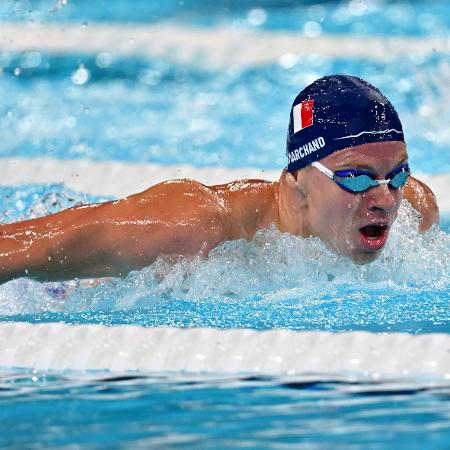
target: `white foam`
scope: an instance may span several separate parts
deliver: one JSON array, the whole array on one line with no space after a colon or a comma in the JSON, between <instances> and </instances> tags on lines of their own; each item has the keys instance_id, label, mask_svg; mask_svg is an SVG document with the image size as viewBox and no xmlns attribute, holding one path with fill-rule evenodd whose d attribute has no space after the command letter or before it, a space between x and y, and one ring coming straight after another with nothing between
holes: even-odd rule
<instances>
[{"instance_id":1,"label":"white foam","mask_svg":"<svg viewBox=\"0 0 450 450\"><path fill-rule=\"evenodd\" d=\"M109 52L117 56L130 56L163 57L174 62L194 64L209 67L252 66L276 62L286 55L303 56L315 54L332 57L370 58L372 60L385 60L394 58L404 54L413 54L418 57L434 52L448 53L450 49L450 40L449 36L435 37L358 37L328 34L313 38L309 38L295 32L241 30L230 27L198 28L166 23L147 25L92 24L87 25L71 24L33 24L1 23L0 50L13 51L42 51L58 54L69 54L78 53L97 54L101 52Z\"/></svg>"},{"instance_id":2,"label":"white foam","mask_svg":"<svg viewBox=\"0 0 450 450\"><path fill-rule=\"evenodd\" d=\"M270 180L278 180L281 170L264 170L253 168L237 168L180 166L163 165L144 163L127 163L115 161L108 161L102 162L86 160L59 160L48 158L0 158L0 165L2 172L0 179L0 186L13 186L28 183L48 183L59 182L76 191L101 196L123 197L146 189L152 185L166 180L178 178L192 178L208 185L219 184L238 179L259 178ZM445 213L450 211L450 199L448 192L450 185L450 174L419 174L414 175L430 186L436 196L440 210Z\"/></svg>"},{"instance_id":3,"label":"white foam","mask_svg":"<svg viewBox=\"0 0 450 450\"><path fill-rule=\"evenodd\" d=\"M375 374L379 378L397 376L432 376L450 380L450 336L445 334L410 335L405 333L376 334L365 332L332 333L315 331L309 332L298 332L283 330L270 330L264 331L227 329L223 330L204 328L190 329L164 328L148 328L128 325L108 327L100 325L70 325L58 323L37 324L21 323L0 323L0 366L63 370L67 369L84 370L90 369L171 371L222 373L296 374L320 373L335 374L344 373Z\"/></svg>"}]
</instances>

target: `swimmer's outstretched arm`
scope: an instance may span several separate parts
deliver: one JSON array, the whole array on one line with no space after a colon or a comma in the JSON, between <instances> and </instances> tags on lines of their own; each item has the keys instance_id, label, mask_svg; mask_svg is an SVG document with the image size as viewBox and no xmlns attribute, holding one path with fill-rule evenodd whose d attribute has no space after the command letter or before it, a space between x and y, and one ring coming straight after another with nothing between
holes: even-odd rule
<instances>
[{"instance_id":1,"label":"swimmer's outstretched arm","mask_svg":"<svg viewBox=\"0 0 450 450\"><path fill-rule=\"evenodd\" d=\"M206 254L219 243L226 239L223 223L223 212L209 190L199 183L188 180L158 184L143 192L118 201L75 207L46 217L10 224L0 225L0 283L23 276L43 281L52 281L88 277L123 276L129 272L149 265L160 255L183 255Z\"/></svg>"},{"instance_id":2,"label":"swimmer's outstretched arm","mask_svg":"<svg viewBox=\"0 0 450 450\"><path fill-rule=\"evenodd\" d=\"M404 198L410 203L412 207L420 213L421 219L419 226L420 231L427 231L433 224L437 224L439 221L439 210L437 205L436 198L430 188L424 183L412 177L410 177L407 184L404 188L403 193Z\"/></svg>"}]
</instances>

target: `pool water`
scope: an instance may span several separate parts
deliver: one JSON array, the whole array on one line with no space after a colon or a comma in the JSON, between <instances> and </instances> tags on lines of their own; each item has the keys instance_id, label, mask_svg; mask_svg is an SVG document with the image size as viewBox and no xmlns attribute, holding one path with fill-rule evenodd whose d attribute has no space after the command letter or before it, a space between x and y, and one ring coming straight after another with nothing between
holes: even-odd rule
<instances>
[{"instance_id":1,"label":"pool water","mask_svg":"<svg viewBox=\"0 0 450 450\"><path fill-rule=\"evenodd\" d=\"M436 388L423 391L409 387L390 390L364 383L348 384L333 381L305 382L265 378L238 377L233 379L206 376L200 381L177 375L166 375L143 377L107 375L77 379L63 375L36 372L31 374L17 373L5 375L0 384L2 389L0 417L5 432L0 435L1 448L73 448L74 442L80 448L215 448L228 449L239 448L338 449L359 448L382 449L444 449L448 447L449 388Z\"/></svg>"},{"instance_id":2,"label":"pool water","mask_svg":"<svg viewBox=\"0 0 450 450\"><path fill-rule=\"evenodd\" d=\"M403 120L412 170L432 176L450 173L448 145L450 61L448 53L433 52L423 58L413 54L383 61L346 56L330 58L315 54L300 58L285 57L270 64L220 69L177 64L163 58L117 57L112 54L24 52L2 51L0 46L0 157L71 159L189 165L197 167L280 169L285 165L284 147L289 106L299 89L322 74L349 73L363 77L379 87L392 100ZM368 449L446 449L450 440L449 384L427 386L403 378L387 384L357 378L314 380L211 374L136 373L40 371L7 367L0 369L0 447L5 448L225 448ZM195 258L174 263L163 259L122 279L105 280L96 286L77 280L60 283L40 283L22 278L0 286L0 320L84 324L270 329L428 333L450 333L450 214L444 210L439 225L424 235L417 232L417 216L405 202L387 247L377 262L359 267L333 254L316 239L300 239L269 228L250 241L227 242L215 249L208 259ZM155 2L113 0L108 2L20 1L4 1L0 7L2 22L77 23L89 28L98 22L153 23L169 20L172 24L257 30L299 32L312 38L334 33L353 36L447 37L449 28L450 5L443 1L377 1L277 2L215 2L214 6L199 1ZM71 190L62 184L0 186L0 222L7 222L45 215L76 204L109 199Z\"/></svg>"},{"instance_id":3,"label":"pool water","mask_svg":"<svg viewBox=\"0 0 450 450\"><path fill-rule=\"evenodd\" d=\"M164 61L111 59L106 67L99 59L88 55L50 56L40 54L38 67L21 68L27 61L23 55L0 54L0 69L3 65L0 113L4 119L0 124L0 131L8 144L2 148L2 156L48 156L61 159L88 158L95 160L114 160L168 164L191 164L195 166L256 167L263 169L283 168L285 164L286 113L300 88L326 73L350 73L369 80L383 91L397 108L403 121L413 169L433 173L448 173L450 169L447 144L450 137L448 128L442 126L443 118L450 116L447 87L450 81L450 65L446 55L432 55L420 61L413 55L403 57L401 64L350 58L332 59L314 55L286 63L282 61L263 67L215 71L170 64ZM90 74L87 82L78 85L80 72Z\"/></svg>"}]
</instances>

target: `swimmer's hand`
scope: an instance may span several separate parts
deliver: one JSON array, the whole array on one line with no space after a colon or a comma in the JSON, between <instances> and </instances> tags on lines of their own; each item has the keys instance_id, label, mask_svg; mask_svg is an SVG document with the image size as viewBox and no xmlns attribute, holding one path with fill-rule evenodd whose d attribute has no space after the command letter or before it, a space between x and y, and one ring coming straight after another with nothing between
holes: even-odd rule
<instances>
[{"instance_id":1,"label":"swimmer's hand","mask_svg":"<svg viewBox=\"0 0 450 450\"><path fill-rule=\"evenodd\" d=\"M211 190L199 183L188 179L158 184L143 192L118 201L75 207L46 217L10 224L0 225L0 283L19 277L29 277L43 281L52 281L81 278L124 276L130 272L150 265L159 255L207 255L210 249L226 239L223 223L223 210Z\"/></svg>"},{"instance_id":2,"label":"swimmer's hand","mask_svg":"<svg viewBox=\"0 0 450 450\"><path fill-rule=\"evenodd\" d=\"M439 221L439 210L437 205L436 198L430 188L422 182L412 177L410 177L407 184L404 188L403 195L406 200L411 204L414 209L418 211L421 217L419 228L420 231L427 231L433 224L437 224Z\"/></svg>"}]
</instances>

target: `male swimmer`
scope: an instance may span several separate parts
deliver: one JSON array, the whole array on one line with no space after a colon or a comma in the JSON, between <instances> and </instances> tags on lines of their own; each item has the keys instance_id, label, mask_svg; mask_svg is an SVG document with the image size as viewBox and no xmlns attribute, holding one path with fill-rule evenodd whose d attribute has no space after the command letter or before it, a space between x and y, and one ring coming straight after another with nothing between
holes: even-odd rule
<instances>
[{"instance_id":1,"label":"male swimmer","mask_svg":"<svg viewBox=\"0 0 450 450\"><path fill-rule=\"evenodd\" d=\"M174 256L205 255L224 240L251 239L257 231L274 225L281 231L305 237L318 236L328 247L360 264L367 263L377 258L384 248L402 198L406 198L421 215L420 230L425 231L438 221L438 211L434 195L427 186L410 176L407 152L401 123L393 106L376 88L356 77L339 75L321 78L307 87L296 97L291 110L287 142L288 164L277 183L260 180L235 181L224 185L206 186L194 180L168 181L151 187L145 191L117 201L75 207L49 216L0 226L0 282L26 276L43 281L88 277L123 276L129 272L149 265L160 255Z\"/></svg>"}]
</instances>

